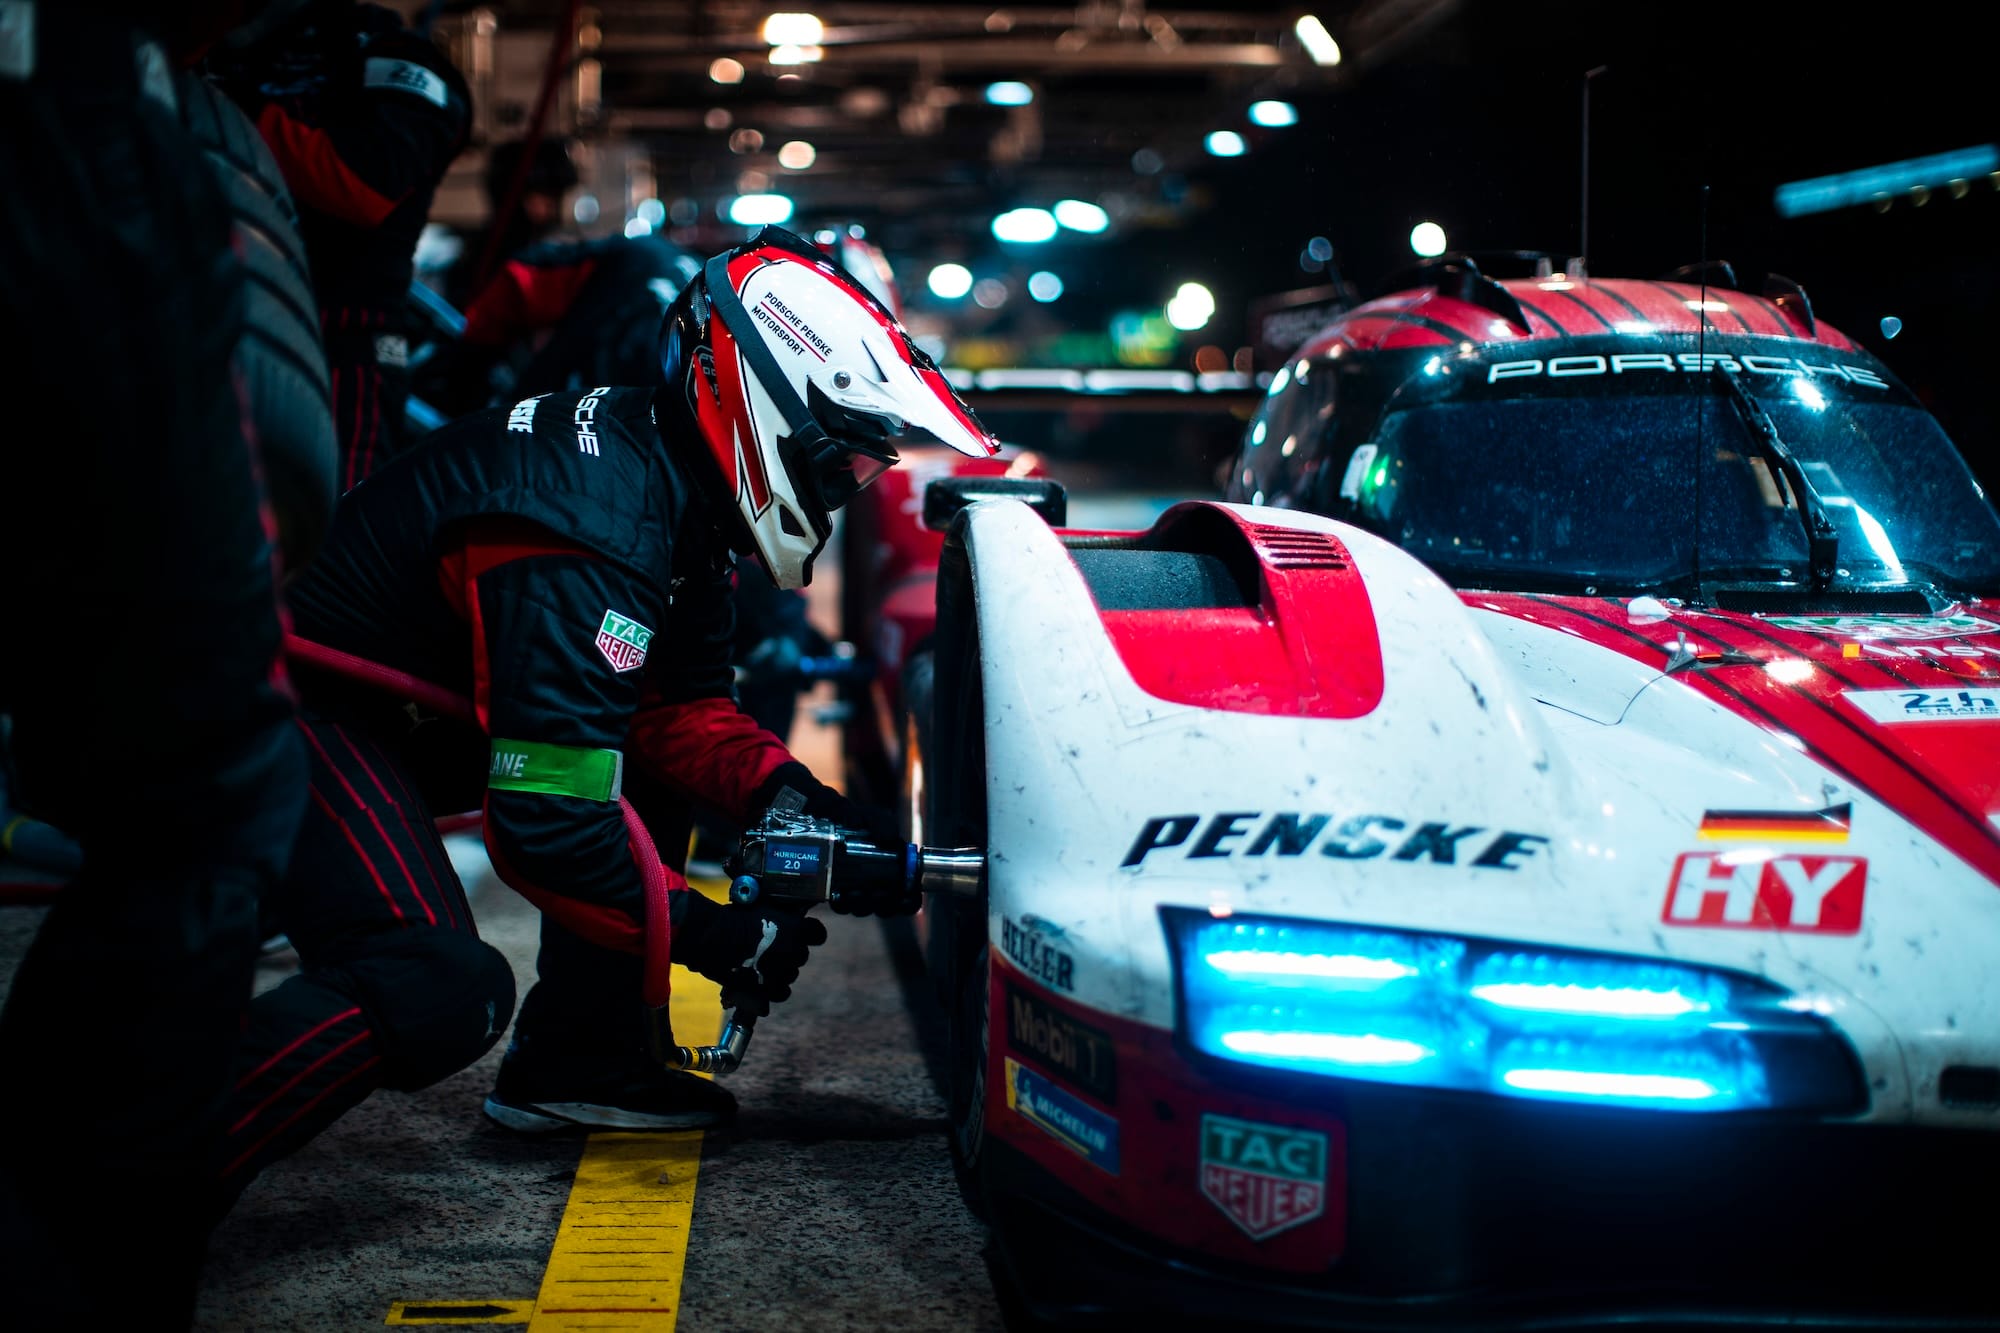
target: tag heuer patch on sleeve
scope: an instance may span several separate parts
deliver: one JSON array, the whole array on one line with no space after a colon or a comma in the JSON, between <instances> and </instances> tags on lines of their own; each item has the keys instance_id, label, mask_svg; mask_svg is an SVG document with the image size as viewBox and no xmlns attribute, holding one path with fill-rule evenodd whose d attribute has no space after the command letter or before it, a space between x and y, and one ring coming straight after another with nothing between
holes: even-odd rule
<instances>
[{"instance_id":1,"label":"tag heuer patch on sleeve","mask_svg":"<svg viewBox=\"0 0 2000 1333\"><path fill-rule=\"evenodd\" d=\"M638 669L643 666L654 631L608 609L596 636L596 646L617 672L622 673Z\"/></svg>"}]
</instances>

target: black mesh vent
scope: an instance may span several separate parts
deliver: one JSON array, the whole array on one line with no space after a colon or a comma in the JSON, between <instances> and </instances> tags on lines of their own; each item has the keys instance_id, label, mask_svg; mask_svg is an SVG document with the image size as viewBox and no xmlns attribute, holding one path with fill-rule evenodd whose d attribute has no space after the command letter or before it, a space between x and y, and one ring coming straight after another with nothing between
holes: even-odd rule
<instances>
[{"instance_id":1,"label":"black mesh vent","mask_svg":"<svg viewBox=\"0 0 2000 1333\"><path fill-rule=\"evenodd\" d=\"M1260 552L1273 568L1281 570L1308 569L1344 569L1348 567L1338 544L1325 534L1271 525L1257 525L1252 529L1253 539Z\"/></svg>"},{"instance_id":2,"label":"black mesh vent","mask_svg":"<svg viewBox=\"0 0 2000 1333\"><path fill-rule=\"evenodd\" d=\"M2000 1068L1959 1065L1945 1068L1940 1078L1939 1089L1941 1102L1950 1107L2000 1109Z\"/></svg>"}]
</instances>

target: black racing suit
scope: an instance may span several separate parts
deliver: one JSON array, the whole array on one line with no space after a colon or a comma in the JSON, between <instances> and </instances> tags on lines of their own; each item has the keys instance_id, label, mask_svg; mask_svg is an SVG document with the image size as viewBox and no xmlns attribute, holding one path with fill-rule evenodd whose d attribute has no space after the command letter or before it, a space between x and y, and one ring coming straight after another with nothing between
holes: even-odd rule
<instances>
[{"instance_id":1,"label":"black racing suit","mask_svg":"<svg viewBox=\"0 0 2000 1333\"><path fill-rule=\"evenodd\" d=\"M281 168L296 201L320 310L341 456L339 486L347 490L403 446L409 328L404 314L416 247L438 184L466 141L470 124L469 93L457 70L429 40L404 27L397 15L379 6L320 2L276 49L257 48L232 61L211 61L223 86L256 122Z\"/></svg>"},{"instance_id":2,"label":"black racing suit","mask_svg":"<svg viewBox=\"0 0 2000 1333\"><path fill-rule=\"evenodd\" d=\"M0 564L8 582L0 651L0 712L12 713L21 805L78 837L86 855L79 877L62 891L13 977L0 1027L0 1278L11 1328L185 1326L210 1219L204 1187L257 954L257 899L283 873L306 796L303 759L279 662L273 545L231 354L243 332L245 271L232 250L229 212L199 143L180 124L167 57L106 5L54 0L0 14L0 323L11 351L0 359L0 397L11 409L0 489ZM191 21L194 6L158 4L145 13L161 23ZM107 1217L131 1243L106 1247Z\"/></svg>"},{"instance_id":3,"label":"black racing suit","mask_svg":"<svg viewBox=\"0 0 2000 1333\"><path fill-rule=\"evenodd\" d=\"M407 673L474 701L485 737L453 723L414 715L393 696L338 678L299 673L314 761L313 808L275 914L307 963L304 972L256 1001L226 1180L233 1188L379 1086L417 1087L463 1068L492 1044L513 1002L511 974L495 952L478 942L456 878L437 845L432 816L484 803L486 845L498 872L544 910L543 982L525 1003L518 1035L629 1060L642 1041L638 956L642 948L642 879L616 802L511 785L505 756L624 754L633 770L743 817L767 804L790 754L737 710L730 695L728 565L691 480L652 422L650 389L603 389L536 399L457 420L344 496L318 559L291 594L302 638ZM688 890L674 894L677 922Z\"/></svg>"}]
</instances>

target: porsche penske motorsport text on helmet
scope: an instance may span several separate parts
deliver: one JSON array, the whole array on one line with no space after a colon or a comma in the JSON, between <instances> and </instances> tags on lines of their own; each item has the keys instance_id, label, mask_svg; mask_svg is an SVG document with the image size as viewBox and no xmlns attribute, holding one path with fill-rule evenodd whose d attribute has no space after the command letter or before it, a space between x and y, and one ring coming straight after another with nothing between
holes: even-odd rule
<instances>
[{"instance_id":1,"label":"porsche penske motorsport text on helmet","mask_svg":"<svg viewBox=\"0 0 2000 1333\"><path fill-rule=\"evenodd\" d=\"M882 304L817 249L778 228L765 228L751 242L713 258L668 313L662 335L663 402L674 408L685 402L695 428L746 528L741 540L780 588L800 588L810 580L812 562L831 532L830 514L899 460L895 446L903 440L937 441L969 456L991 456L999 447Z\"/></svg>"}]
</instances>

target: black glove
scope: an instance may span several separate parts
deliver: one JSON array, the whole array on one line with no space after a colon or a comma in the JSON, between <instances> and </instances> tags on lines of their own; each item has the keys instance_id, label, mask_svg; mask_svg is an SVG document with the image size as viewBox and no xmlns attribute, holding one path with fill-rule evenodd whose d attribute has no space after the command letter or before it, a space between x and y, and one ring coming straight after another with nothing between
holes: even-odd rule
<instances>
[{"instance_id":1,"label":"black glove","mask_svg":"<svg viewBox=\"0 0 2000 1333\"><path fill-rule=\"evenodd\" d=\"M756 1016L768 1015L772 1004L786 1001L811 949L827 940L825 924L813 918L786 913L762 911L753 906L720 905L690 890L680 919L674 925L673 959L721 985L723 1006Z\"/></svg>"},{"instance_id":2,"label":"black glove","mask_svg":"<svg viewBox=\"0 0 2000 1333\"><path fill-rule=\"evenodd\" d=\"M889 849L904 843L895 811L855 802L818 780L805 765L794 761L778 767L759 789L753 804L761 811L773 807L806 814L864 833L878 845Z\"/></svg>"}]
</instances>

